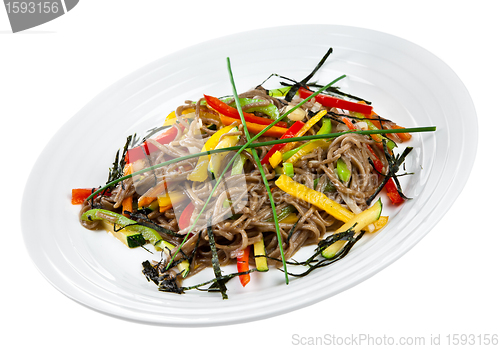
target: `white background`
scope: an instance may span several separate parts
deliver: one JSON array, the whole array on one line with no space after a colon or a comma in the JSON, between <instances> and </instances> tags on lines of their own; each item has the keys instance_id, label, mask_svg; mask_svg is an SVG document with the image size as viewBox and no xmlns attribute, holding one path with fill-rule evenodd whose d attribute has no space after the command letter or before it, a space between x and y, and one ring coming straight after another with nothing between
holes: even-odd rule
<instances>
[{"instance_id":1,"label":"white background","mask_svg":"<svg viewBox=\"0 0 500 349\"><path fill-rule=\"evenodd\" d=\"M178 346L215 347L217 343L231 348L294 347L293 334L303 337L359 335L406 337L424 336L429 347L431 337L441 336L441 347L446 347L446 334L500 334L499 267L498 179L497 175L498 147L493 143L498 133L499 62L498 35L500 28L494 8L496 1L477 1L464 6L454 1L283 1L275 2L255 0L239 5L231 1L177 2L158 0L127 1L121 0L83 0L65 16L22 33L12 35L5 11L0 7L0 54L1 182L5 184L1 201L3 245L0 253L2 276L0 291L4 324L0 328L0 346L6 348L48 345L52 348L118 347L123 348ZM292 313L256 322L219 328L162 328L123 321L99 313L82 306L62 295L39 274L25 249L20 227L20 211L23 189L31 169L41 151L60 126L102 90L133 71L163 56L194 44L229 34L258 28L302 23L351 25L382 31L411 41L434 53L451 67L466 85L476 106L480 128L479 150L469 182L452 208L424 240L398 261L370 279L335 297Z\"/></svg>"}]
</instances>

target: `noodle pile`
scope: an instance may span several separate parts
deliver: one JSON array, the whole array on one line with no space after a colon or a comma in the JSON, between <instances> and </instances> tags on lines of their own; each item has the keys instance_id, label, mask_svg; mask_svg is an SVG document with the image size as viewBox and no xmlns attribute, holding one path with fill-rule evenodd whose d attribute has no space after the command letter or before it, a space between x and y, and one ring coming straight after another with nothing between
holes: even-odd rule
<instances>
[{"instance_id":1,"label":"noodle pile","mask_svg":"<svg viewBox=\"0 0 500 349\"><path fill-rule=\"evenodd\" d=\"M282 262L271 206L260 172L250 153L243 151L247 158L243 174L233 175L227 174L183 246L175 259L186 258L194 253L190 275L212 265L212 256L207 230L209 220L215 222L212 226L220 265L235 264L238 252L263 238L269 264L280 266ZM374 141L367 136L347 133L331 140L327 149L318 148L295 163L293 180L325 194L356 214L367 208L366 200L376 191L382 180L382 176L374 170L369 160L373 156L365 145L373 145ZM160 232L161 237L175 246L180 245L189 228L179 229L177 212L182 212L189 201L195 206L191 224L205 204L213 188L214 181L194 182L187 178L196 166L198 159L192 158L146 172L138 178L127 178L113 189L110 196L99 195L83 204L81 214L92 208L100 208L118 212L125 198L133 196L135 202L152 194L156 187L168 184L168 191L182 191L189 199L162 213L157 207L153 212L135 211L133 217L136 221L152 223L177 234L172 235ZM291 258L301 247L319 242L327 231L341 223L325 212L280 190L274 183L276 172L269 164L263 168L270 185L278 214L289 205L293 206L299 219L296 223L278 223L286 260ZM152 139L146 140L160 149L148 157L146 167L196 152L200 152L207 138L223 127L217 113L205 105L201 99L195 103L188 101L176 110L177 123L172 126L180 129L175 140L165 146ZM244 105L243 110L272 103L283 112L285 106L298 104L302 100L296 96L291 102L269 96L263 88L257 88L239 95L240 98L255 98L265 101ZM346 131L347 127L341 121L342 112L332 108L326 116L332 119L332 132ZM344 161L352 175L346 184L337 177L336 165L339 158ZM312 99L302 106L308 119L324 108ZM238 133L233 131L230 135L240 135L239 145L245 144L247 140L240 124ZM388 165L384 154L377 147L373 147L386 170ZM97 229L98 222L80 221L87 229ZM189 109L194 109L194 118L188 122L183 113ZM272 146L257 148L261 160ZM321 126L316 124L306 134L316 134ZM259 142L275 139L271 137L260 137ZM171 256L165 256L161 263L166 264ZM233 157L230 152L222 166ZM243 181L247 186L239 185ZM226 203L230 197L230 206ZM251 254L250 264L254 258Z\"/></svg>"}]
</instances>

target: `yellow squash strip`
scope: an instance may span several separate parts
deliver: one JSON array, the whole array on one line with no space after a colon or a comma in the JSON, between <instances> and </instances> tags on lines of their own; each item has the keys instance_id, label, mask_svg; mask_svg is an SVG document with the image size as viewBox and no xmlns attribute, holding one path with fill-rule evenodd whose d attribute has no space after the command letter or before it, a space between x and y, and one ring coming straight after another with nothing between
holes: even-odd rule
<instances>
[{"instance_id":1,"label":"yellow squash strip","mask_svg":"<svg viewBox=\"0 0 500 349\"><path fill-rule=\"evenodd\" d=\"M262 256L260 257L255 257L255 262L257 270L262 271L268 271L268 266L265 249L264 240L262 239L253 244L254 250L254 256Z\"/></svg>"},{"instance_id":2,"label":"yellow squash strip","mask_svg":"<svg viewBox=\"0 0 500 349\"><path fill-rule=\"evenodd\" d=\"M202 182L206 180L208 176L207 170L210 160L210 155L200 157L196 166L192 173L187 177L189 180L194 181ZM231 131L235 126L230 125L221 129L211 136L202 148L201 152L212 150L216 147L220 140L221 136Z\"/></svg>"},{"instance_id":3,"label":"yellow squash strip","mask_svg":"<svg viewBox=\"0 0 500 349\"><path fill-rule=\"evenodd\" d=\"M314 141L307 144L298 151L286 161L284 162L289 163L294 163L304 156L310 153L315 150L315 149L320 147L324 149L327 149L331 143L324 140L316 140L318 141Z\"/></svg>"},{"instance_id":4,"label":"yellow squash strip","mask_svg":"<svg viewBox=\"0 0 500 349\"><path fill-rule=\"evenodd\" d=\"M320 120L324 117L323 116L328 112L326 110L322 110L319 112L313 117L309 120L307 122L299 131L294 137L300 137L304 135L308 130ZM280 150L283 154L292 149L296 146L297 142L289 142L284 148Z\"/></svg>"},{"instance_id":5,"label":"yellow squash strip","mask_svg":"<svg viewBox=\"0 0 500 349\"><path fill-rule=\"evenodd\" d=\"M289 215L280 220L279 219L279 223L285 223L292 224L296 223L299 219L296 213L290 213Z\"/></svg>"},{"instance_id":6,"label":"yellow squash strip","mask_svg":"<svg viewBox=\"0 0 500 349\"><path fill-rule=\"evenodd\" d=\"M269 162L273 168L276 168L282 160L282 154L280 151L276 151L269 159Z\"/></svg>"}]
</instances>

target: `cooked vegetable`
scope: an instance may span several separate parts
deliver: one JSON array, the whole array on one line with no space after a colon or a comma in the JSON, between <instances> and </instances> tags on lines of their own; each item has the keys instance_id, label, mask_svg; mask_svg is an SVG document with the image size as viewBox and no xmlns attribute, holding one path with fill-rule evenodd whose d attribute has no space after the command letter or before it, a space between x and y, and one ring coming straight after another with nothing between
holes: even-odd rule
<instances>
[{"instance_id":1,"label":"cooked vegetable","mask_svg":"<svg viewBox=\"0 0 500 349\"><path fill-rule=\"evenodd\" d=\"M90 188L80 188L76 189L72 189L71 203L74 205L79 205L84 203L88 197L94 193L96 189ZM104 191L101 195L108 196L112 195L108 191Z\"/></svg>"},{"instance_id":2,"label":"cooked vegetable","mask_svg":"<svg viewBox=\"0 0 500 349\"><path fill-rule=\"evenodd\" d=\"M267 260L264 241L263 238L254 243L254 250L255 262L257 270L262 272L267 271L269 270Z\"/></svg>"},{"instance_id":3,"label":"cooked vegetable","mask_svg":"<svg viewBox=\"0 0 500 349\"><path fill-rule=\"evenodd\" d=\"M285 175L281 175L275 183L280 189L296 198L303 200L325 211L338 220L345 222L352 218L354 214L335 201L328 198L325 194L318 192L292 180L291 178Z\"/></svg>"},{"instance_id":4,"label":"cooked vegetable","mask_svg":"<svg viewBox=\"0 0 500 349\"><path fill-rule=\"evenodd\" d=\"M342 159L343 158L339 158L337 161L337 174L340 180L347 183L350 177L351 173L346 164Z\"/></svg>"},{"instance_id":5,"label":"cooked vegetable","mask_svg":"<svg viewBox=\"0 0 500 349\"><path fill-rule=\"evenodd\" d=\"M245 112L250 113L259 112L267 115L273 120L278 119L280 115L277 107L273 104L268 101L266 101L259 99L243 98L239 98L240 103L242 107L245 107ZM235 107L235 102L229 103L230 107ZM251 107L247 107L247 106L252 104L258 104L258 106ZM282 127L287 127L286 123L281 123ZM228 103L228 100L224 100L225 103Z\"/></svg>"},{"instance_id":6,"label":"cooked vegetable","mask_svg":"<svg viewBox=\"0 0 500 349\"><path fill-rule=\"evenodd\" d=\"M237 255L237 269L239 273L247 272L249 271L249 262L250 246L247 246L244 250L240 250ZM239 278L242 285L244 288L250 281L250 275L247 273L248 274L243 274L239 275Z\"/></svg>"},{"instance_id":7,"label":"cooked vegetable","mask_svg":"<svg viewBox=\"0 0 500 349\"><path fill-rule=\"evenodd\" d=\"M163 250L168 254L177 248L170 243L162 239L156 230L139 224L135 221L114 212L102 209L93 209L83 213L81 217L81 221L100 221L105 220L121 228L126 228L128 231L141 234L144 240L147 240L159 250ZM184 277L189 273L189 263L187 260L183 260L178 266L179 270Z\"/></svg>"},{"instance_id":8,"label":"cooked vegetable","mask_svg":"<svg viewBox=\"0 0 500 349\"><path fill-rule=\"evenodd\" d=\"M206 155L200 157L195 168L192 173L188 175L187 179L194 181L203 182L208 176L208 172L207 172L211 157L211 155ZM230 132L234 132L238 130L238 128L230 125L222 128L212 135L207 142L203 145L202 151L212 150L216 148L222 136Z\"/></svg>"}]
</instances>

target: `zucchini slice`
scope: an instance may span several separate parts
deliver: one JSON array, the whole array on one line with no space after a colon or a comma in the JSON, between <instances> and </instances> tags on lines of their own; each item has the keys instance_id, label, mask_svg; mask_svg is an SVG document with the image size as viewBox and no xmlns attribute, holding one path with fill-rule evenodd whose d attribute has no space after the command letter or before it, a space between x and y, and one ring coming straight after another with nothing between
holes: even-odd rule
<instances>
[{"instance_id":1,"label":"zucchini slice","mask_svg":"<svg viewBox=\"0 0 500 349\"><path fill-rule=\"evenodd\" d=\"M140 232L131 231L126 228L121 228L120 226L116 226L109 221L103 220L102 223L105 229L115 237L123 243L130 248L138 247L144 245L146 241Z\"/></svg>"}]
</instances>

